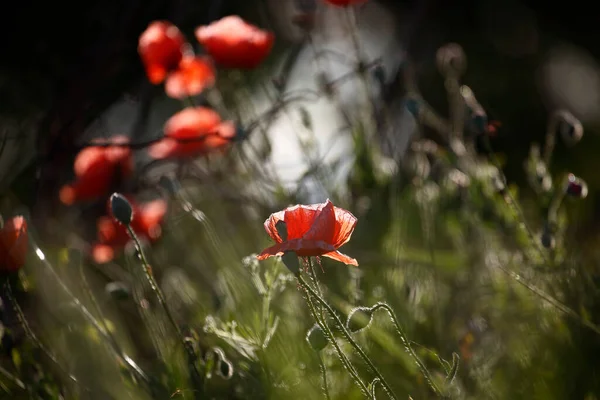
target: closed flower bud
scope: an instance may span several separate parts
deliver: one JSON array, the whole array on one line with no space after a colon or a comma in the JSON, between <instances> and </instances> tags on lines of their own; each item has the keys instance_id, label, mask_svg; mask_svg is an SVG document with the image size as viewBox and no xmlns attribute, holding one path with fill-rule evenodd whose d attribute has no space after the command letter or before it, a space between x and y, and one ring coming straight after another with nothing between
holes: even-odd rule
<instances>
[{"instance_id":1,"label":"closed flower bud","mask_svg":"<svg viewBox=\"0 0 600 400\"><path fill-rule=\"evenodd\" d=\"M224 379L228 380L229 379L233 376L234 370L233 365L227 359L219 357L216 368L216 374Z\"/></svg>"},{"instance_id":2,"label":"closed flower bud","mask_svg":"<svg viewBox=\"0 0 600 400\"><path fill-rule=\"evenodd\" d=\"M367 307L357 307L352 310L348 316L347 323L347 328L352 332L356 332L361 330L369 326L372 320L373 312L371 308Z\"/></svg>"},{"instance_id":3,"label":"closed flower bud","mask_svg":"<svg viewBox=\"0 0 600 400\"><path fill-rule=\"evenodd\" d=\"M583 135L583 127L580 121L568 111L562 110L557 113L556 134L560 134L561 137L565 143L570 146L575 144L580 141Z\"/></svg>"},{"instance_id":4,"label":"closed flower bud","mask_svg":"<svg viewBox=\"0 0 600 400\"><path fill-rule=\"evenodd\" d=\"M327 346L328 342L327 338L325 334L319 325L315 324L308 332L306 338L308 342L312 349L318 352L322 350Z\"/></svg>"},{"instance_id":5,"label":"closed flower bud","mask_svg":"<svg viewBox=\"0 0 600 400\"><path fill-rule=\"evenodd\" d=\"M113 193L110 198L110 205L112 216L120 223L124 225L129 225L133 218L133 210L131 205L127 199L122 195L118 193Z\"/></svg>"},{"instance_id":6,"label":"closed flower bud","mask_svg":"<svg viewBox=\"0 0 600 400\"><path fill-rule=\"evenodd\" d=\"M440 72L444 75L460 75L466 71L466 56L461 46L455 43L451 43L441 47L437 52L436 57L437 65Z\"/></svg>"},{"instance_id":7,"label":"closed flower bud","mask_svg":"<svg viewBox=\"0 0 600 400\"><path fill-rule=\"evenodd\" d=\"M572 174L568 174L567 182L565 190L566 194L570 196L575 198L582 199L587 196L588 192L587 184L581 179Z\"/></svg>"},{"instance_id":8,"label":"closed flower bud","mask_svg":"<svg viewBox=\"0 0 600 400\"><path fill-rule=\"evenodd\" d=\"M129 289L125 283L116 281L117 282L110 282L105 286L105 290L108 295L117 300L125 300L130 298L130 293Z\"/></svg>"}]
</instances>

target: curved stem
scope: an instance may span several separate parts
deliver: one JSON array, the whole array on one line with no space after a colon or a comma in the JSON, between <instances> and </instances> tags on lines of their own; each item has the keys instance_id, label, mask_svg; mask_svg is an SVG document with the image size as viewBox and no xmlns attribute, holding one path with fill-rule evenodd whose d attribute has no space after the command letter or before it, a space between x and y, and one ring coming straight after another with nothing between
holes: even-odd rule
<instances>
[{"instance_id":1,"label":"curved stem","mask_svg":"<svg viewBox=\"0 0 600 400\"><path fill-rule=\"evenodd\" d=\"M306 292L306 299L310 311L318 325L324 332L324 333L334 347L339 358L343 365L348 371L353 379L365 396L372 399L367 386L361 379L358 373L347 357L343 352L336 340L331 330L324 319L322 320L313 303L309 290L305 281L299 280L300 285Z\"/></svg>"},{"instance_id":2,"label":"curved stem","mask_svg":"<svg viewBox=\"0 0 600 400\"><path fill-rule=\"evenodd\" d=\"M402 341L409 354L414 360L421 371L426 380L436 395L442 397L442 393L435 383L428 369L427 368L415 352L411 345L411 341L409 341L407 336L404 331L396 315L392 308L386 303L376 303L372 308L373 312L379 309L383 309L387 312L396 328L397 332L401 338Z\"/></svg>"},{"instance_id":3,"label":"curved stem","mask_svg":"<svg viewBox=\"0 0 600 400\"><path fill-rule=\"evenodd\" d=\"M322 306L323 306L334 319L343 335L345 338L352 346L380 381L384 389L390 398L395 400L396 397L391 388L383 376L367 355L353 338L333 309L324 299L317 294L313 288L309 286L304 278L300 275L298 278L300 282L306 289L317 301Z\"/></svg>"}]
</instances>

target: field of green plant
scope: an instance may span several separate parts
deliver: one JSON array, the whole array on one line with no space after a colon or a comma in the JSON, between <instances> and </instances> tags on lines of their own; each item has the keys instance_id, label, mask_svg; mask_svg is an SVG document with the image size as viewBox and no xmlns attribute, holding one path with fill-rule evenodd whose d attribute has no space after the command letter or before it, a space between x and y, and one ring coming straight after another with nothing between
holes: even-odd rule
<instances>
[{"instance_id":1,"label":"field of green plant","mask_svg":"<svg viewBox=\"0 0 600 400\"><path fill-rule=\"evenodd\" d=\"M3 194L0 239L1 306L0 319L0 399L535 399L597 399L600 392L600 334L597 253L592 241L579 241L576 230L582 204L590 200L587 178L553 168L556 147L568 152L582 145L584 127L570 109L551 110L543 140L529 147L520 182L509 182L502 171L510 155L495 152L491 139L503 132L502 122L489 118L475 87L465 86L469 56L458 43L450 43L438 48L431 66L442 81L448 109L436 109L441 99L429 99L421 91L417 68L408 57L399 76L405 92L395 109L371 94L383 92L390 75L378 60L366 59L356 39L351 72L333 80L314 66L317 89L287 89L287 62L270 81L257 75L272 53L274 34L234 15L198 27L188 38L170 21L155 21L140 35L138 51L149 82L179 104L156 139L138 142L121 132L80 145L68 180L55 192L56 201L69 212L49 217L51 229L37 229L35 218L14 193ZM350 150L325 163L319 151L314 115L306 107L322 98L330 99L343 128L331 135L350 143ZM280 117L289 120L287 145L299 149L308 168L291 183L268 162L276 146L270 130ZM321 5L351 21L365 0L320 0ZM309 0L296 22L309 40L315 11ZM339 90L348 78L356 81L354 103L348 107ZM414 132L397 117L400 111L416 128ZM268 106L254 107L257 96L266 97ZM383 137L382 132L394 131L399 137Z\"/></svg>"}]
</instances>

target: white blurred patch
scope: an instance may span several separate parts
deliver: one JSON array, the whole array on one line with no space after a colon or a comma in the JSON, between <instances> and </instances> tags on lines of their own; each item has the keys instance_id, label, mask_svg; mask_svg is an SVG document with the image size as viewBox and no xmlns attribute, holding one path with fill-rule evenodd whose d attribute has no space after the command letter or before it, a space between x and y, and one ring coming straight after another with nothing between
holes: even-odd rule
<instances>
[{"instance_id":1,"label":"white blurred patch","mask_svg":"<svg viewBox=\"0 0 600 400\"><path fill-rule=\"evenodd\" d=\"M593 58L586 52L573 46L562 45L551 50L540 71L542 90L547 97L550 107L568 109L584 122L598 121L600 106L600 68Z\"/></svg>"}]
</instances>

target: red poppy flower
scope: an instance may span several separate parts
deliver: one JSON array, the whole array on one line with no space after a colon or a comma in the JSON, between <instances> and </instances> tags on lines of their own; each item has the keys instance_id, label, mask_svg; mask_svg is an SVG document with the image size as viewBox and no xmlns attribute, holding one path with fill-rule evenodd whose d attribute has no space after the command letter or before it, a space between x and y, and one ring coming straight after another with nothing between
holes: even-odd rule
<instances>
[{"instance_id":1,"label":"red poppy flower","mask_svg":"<svg viewBox=\"0 0 600 400\"><path fill-rule=\"evenodd\" d=\"M173 115L165 124L164 131L165 138L149 147L149 154L153 157L158 159L176 157L191 157L205 154L213 150L220 148L230 142L235 135L235 125L231 122L223 122L218 114L209 108L201 107L189 107Z\"/></svg>"},{"instance_id":2,"label":"red poppy flower","mask_svg":"<svg viewBox=\"0 0 600 400\"><path fill-rule=\"evenodd\" d=\"M104 216L98 219L97 224L98 242L93 247L92 252L92 256L97 263L105 263L111 261L114 257L117 250L123 249L130 239L126 227L118 222L111 216ZM130 200L133 210L133 218L130 225L139 237L151 241L155 241L161 236L162 232L161 225L167 212L167 205L165 201L158 199L138 206L134 201Z\"/></svg>"},{"instance_id":3,"label":"red poppy flower","mask_svg":"<svg viewBox=\"0 0 600 400\"><path fill-rule=\"evenodd\" d=\"M15 216L4 224L3 228L0 231L0 271L7 272L13 272L19 270L25 263L28 246L28 236L26 220L21 216Z\"/></svg>"},{"instance_id":4,"label":"red poppy flower","mask_svg":"<svg viewBox=\"0 0 600 400\"><path fill-rule=\"evenodd\" d=\"M147 76L151 83L158 84L164 81L168 74L176 69L183 58L186 43L186 39L178 28L172 24L166 21L156 21L151 23L139 38L138 50L146 71Z\"/></svg>"},{"instance_id":5,"label":"red poppy flower","mask_svg":"<svg viewBox=\"0 0 600 400\"><path fill-rule=\"evenodd\" d=\"M324 256L350 265L359 266L356 260L341 253L336 250L349 241L357 222L356 217L346 210L334 206L328 199L325 203L309 205L297 205L271 215L264 223L265 229L271 238L278 243L262 251L257 258L263 260L272 256L282 255L288 251L293 251L299 256ZM277 231L276 224L281 221L285 222L287 229L287 238L282 239Z\"/></svg>"},{"instance_id":6,"label":"red poppy flower","mask_svg":"<svg viewBox=\"0 0 600 400\"><path fill-rule=\"evenodd\" d=\"M224 67L231 68L252 69L259 65L266 57L269 53L272 47L274 39L274 35L270 32L264 31L246 22L238 16L228 16L206 26L201 26L196 29L195 34L197 39L216 62Z\"/></svg>"},{"instance_id":7,"label":"red poppy flower","mask_svg":"<svg viewBox=\"0 0 600 400\"><path fill-rule=\"evenodd\" d=\"M179 99L183 99L189 96L194 96L200 94L205 88L213 85L215 81L215 72L208 58L202 57L184 57L179 64L176 70L169 74L165 83L165 90L167 95L172 98Z\"/></svg>"},{"instance_id":8,"label":"red poppy flower","mask_svg":"<svg viewBox=\"0 0 600 400\"><path fill-rule=\"evenodd\" d=\"M76 180L72 184L63 186L59 193L59 197L62 203L70 205L78 201L88 201L93 200L109 192L118 173L126 178L132 175L133 171L133 161L131 150L125 146L91 146L83 149L76 157L74 163L74 169ZM104 140L96 140L95 143L103 143L126 144L129 138L122 136L117 136L112 138L108 141Z\"/></svg>"},{"instance_id":9,"label":"red poppy flower","mask_svg":"<svg viewBox=\"0 0 600 400\"><path fill-rule=\"evenodd\" d=\"M367 2L367 0L325 0L326 3L336 6L343 7L362 4Z\"/></svg>"}]
</instances>

